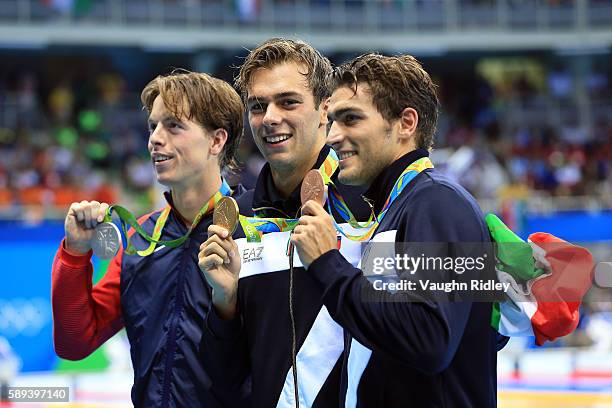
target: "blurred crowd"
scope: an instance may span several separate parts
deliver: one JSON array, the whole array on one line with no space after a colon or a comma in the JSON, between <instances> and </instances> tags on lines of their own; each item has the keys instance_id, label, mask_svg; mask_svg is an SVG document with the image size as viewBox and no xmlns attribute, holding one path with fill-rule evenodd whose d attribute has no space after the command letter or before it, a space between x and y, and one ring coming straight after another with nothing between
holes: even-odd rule
<instances>
[{"instance_id":1,"label":"blurred crowd","mask_svg":"<svg viewBox=\"0 0 612 408\"><path fill-rule=\"evenodd\" d=\"M147 150L146 114L141 109L138 90L130 88L122 76L114 71L57 79L39 76L31 72L16 71L0 73L0 213L7 218L27 210L63 213L72 201L93 200L128 204L138 213L154 206L159 195ZM490 69L484 69L477 75L466 78L433 73L439 86L442 106L435 153L451 172L479 198L497 198L509 192L521 197L533 191L548 195L612 195L612 125L607 116L593 116L590 129L573 120L554 123L542 113L535 112L536 121L509 120L514 116L533 115L533 102L546 98L553 101L572 100L573 79L562 70L551 70L538 82L523 74L512 77L495 77ZM248 128L240 154L244 165L241 173L231 178L252 187L263 163L254 145ZM609 86L609 72L593 72L587 79L587 97L612 103Z\"/></svg>"},{"instance_id":2,"label":"blurred crowd","mask_svg":"<svg viewBox=\"0 0 612 408\"><path fill-rule=\"evenodd\" d=\"M139 110L138 99L129 110L124 110L120 103L125 103L122 77L115 74L105 74L83 80L79 78L71 82L60 81L42 86L40 78L31 73L24 73L0 83L0 102L3 118L0 130L0 204L9 215L21 211L20 206L55 207L63 212L73 201L92 200L115 202L126 192L143 201L142 207L151 206L146 196L155 182L146 150L145 114Z\"/></svg>"},{"instance_id":3,"label":"blurred crowd","mask_svg":"<svg viewBox=\"0 0 612 408\"><path fill-rule=\"evenodd\" d=\"M553 196L595 196L612 194L612 94L609 84L612 79L609 74L593 71L586 75L583 96L589 100L588 117L582 124L578 118L580 109L585 110L575 99L576 80L565 70L551 70L539 81L524 74L490 80L480 76L471 84L473 94L466 97L464 93L471 90L456 88L457 78L441 79L443 109L436 147L470 152L469 166L462 168L459 177L464 185L478 198L495 198L509 187L523 186L525 190L536 191Z\"/></svg>"},{"instance_id":4,"label":"blurred crowd","mask_svg":"<svg viewBox=\"0 0 612 408\"><path fill-rule=\"evenodd\" d=\"M282 24L283 17L270 15L290 11L296 7L310 7L311 14L320 11L328 12L332 8L338 8L353 12L373 6L377 7L379 11L389 17L396 13L410 9L412 13L433 13L439 23L443 22L444 15L448 10L459 8L468 12L477 12L488 11L487 15L476 16L480 23L486 24L488 20L496 18L497 9L500 4L509 11L530 14L535 14L544 8L553 13L569 11L563 20L566 25L571 25L573 20L572 11L577 8L576 0L456 0L452 2L444 0L315 0L308 2L300 0L166 0L153 4L147 1L111 2L104 0L12 0L16 2L29 2L33 15L38 19L52 20L56 19L95 20L103 21L117 13L123 13L126 21L140 22L163 9L164 20L169 23L183 22L195 16L188 13L201 13L198 8L206 10L206 21L221 23L225 20L249 24L265 22L280 17L276 22ZM612 0L588 0L587 7L606 7L612 4ZM325 25L334 25L338 21L329 21Z\"/></svg>"}]
</instances>

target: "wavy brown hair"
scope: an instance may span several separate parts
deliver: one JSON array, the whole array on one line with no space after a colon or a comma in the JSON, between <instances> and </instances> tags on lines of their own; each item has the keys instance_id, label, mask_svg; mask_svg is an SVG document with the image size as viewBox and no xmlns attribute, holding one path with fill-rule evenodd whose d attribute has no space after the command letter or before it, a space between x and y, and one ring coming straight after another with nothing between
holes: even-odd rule
<instances>
[{"instance_id":1,"label":"wavy brown hair","mask_svg":"<svg viewBox=\"0 0 612 408\"><path fill-rule=\"evenodd\" d=\"M242 65L234 84L240 89L243 99L246 103L248 91L254 72L261 68L267 68L287 62L294 62L302 65L307 69L303 73L313 94L317 109L321 102L330 95L329 87L327 80L332 69L330 61L310 45L302 41L282 38L273 38L266 41L250 52Z\"/></svg>"},{"instance_id":2,"label":"wavy brown hair","mask_svg":"<svg viewBox=\"0 0 612 408\"><path fill-rule=\"evenodd\" d=\"M233 171L237 170L239 165L236 156L237 151L243 135L244 117L244 107L240 97L234 88L226 82L204 73L191 72L183 70L176 70L165 76L158 76L146 85L141 94L141 101L144 108L150 113L154 102L157 96L161 96L167 109L177 118L192 120L208 131L212 131L220 128L226 130L228 137L219 160L220 167Z\"/></svg>"},{"instance_id":3,"label":"wavy brown hair","mask_svg":"<svg viewBox=\"0 0 612 408\"><path fill-rule=\"evenodd\" d=\"M438 115L439 102L436 92L436 85L417 59L410 55L392 56L385 56L374 53L368 53L349 61L334 69L330 79L330 87L332 92L341 87L348 87L356 93L358 83L366 83L369 87L373 103L384 118L390 122L398 119L405 108L410 107L416 110L418 114L417 135L417 147L429 149L433 147Z\"/></svg>"}]
</instances>

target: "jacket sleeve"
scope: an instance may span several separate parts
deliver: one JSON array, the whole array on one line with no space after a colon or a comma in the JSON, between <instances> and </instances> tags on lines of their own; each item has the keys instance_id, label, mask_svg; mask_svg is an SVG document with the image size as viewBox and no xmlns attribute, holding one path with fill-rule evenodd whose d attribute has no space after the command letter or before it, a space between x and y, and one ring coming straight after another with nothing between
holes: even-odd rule
<instances>
[{"instance_id":1,"label":"jacket sleeve","mask_svg":"<svg viewBox=\"0 0 612 408\"><path fill-rule=\"evenodd\" d=\"M360 269L354 267L335 249L324 254L312 263L308 270L323 289L323 300L333 318L361 343L372 350L378 350L426 374L434 374L444 370L451 362L461 340L472 306L471 301L453 302L419 298L423 301L411 301L400 292L394 293L383 290L376 290ZM410 203L409 215L404 214L398 224L396 242L480 242L486 240L478 213L465 199L459 199L458 193L447 187L435 185L416 196Z\"/></svg>"},{"instance_id":2,"label":"jacket sleeve","mask_svg":"<svg viewBox=\"0 0 612 408\"><path fill-rule=\"evenodd\" d=\"M239 303L239 311L236 317L230 320L224 320L217 314L212 303L206 317L206 327L203 332L200 348L200 354L203 365L211 380L213 392L228 406L246 406L250 397L250 361L248 352L247 339L243 322L243 317L241 313L242 307Z\"/></svg>"},{"instance_id":3,"label":"jacket sleeve","mask_svg":"<svg viewBox=\"0 0 612 408\"><path fill-rule=\"evenodd\" d=\"M104 277L93 287L92 280L93 268L91 262L92 251L82 256L76 256L66 251L63 240L53 262L52 273L52 293L53 335L55 351L59 357L70 360L79 360L88 356L123 327L120 303L120 280L121 262L123 250L112 260Z\"/></svg>"}]
</instances>

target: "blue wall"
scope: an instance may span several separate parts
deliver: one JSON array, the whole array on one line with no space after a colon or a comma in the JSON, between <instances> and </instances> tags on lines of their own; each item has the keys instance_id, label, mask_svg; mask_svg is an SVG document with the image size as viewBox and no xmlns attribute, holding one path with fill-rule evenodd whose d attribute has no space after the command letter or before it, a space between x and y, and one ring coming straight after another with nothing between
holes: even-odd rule
<instances>
[{"instance_id":1,"label":"blue wall","mask_svg":"<svg viewBox=\"0 0 612 408\"><path fill-rule=\"evenodd\" d=\"M31 371L52 370L57 361L52 344L52 329L50 295L51 287L51 267L54 255L59 243L63 236L63 224L59 222L47 222L38 226L28 226L12 222L1 222L0 227L0 257L5 265L0 286L0 335L6 338L22 361L22 371Z\"/></svg>"},{"instance_id":2,"label":"blue wall","mask_svg":"<svg viewBox=\"0 0 612 408\"><path fill-rule=\"evenodd\" d=\"M565 240L576 243L581 242L612 241L612 211L600 211L596 212L576 211L566 211L548 215L541 215L527 214L525 231L527 234L535 232L547 232Z\"/></svg>"}]
</instances>

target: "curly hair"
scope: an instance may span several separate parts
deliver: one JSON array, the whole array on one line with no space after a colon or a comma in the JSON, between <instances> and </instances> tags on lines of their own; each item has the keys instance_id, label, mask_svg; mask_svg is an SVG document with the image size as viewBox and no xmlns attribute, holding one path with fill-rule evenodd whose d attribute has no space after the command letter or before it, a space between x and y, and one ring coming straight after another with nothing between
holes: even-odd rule
<instances>
[{"instance_id":1,"label":"curly hair","mask_svg":"<svg viewBox=\"0 0 612 408\"><path fill-rule=\"evenodd\" d=\"M261 68L268 68L286 62L294 62L304 65L307 71L303 73L312 91L316 106L329 96L330 92L327 80L332 69L330 61L310 45L302 41L280 38L273 38L266 41L250 52L241 67L234 84L240 89L245 104L248 97L248 88L251 84L252 77L255 71Z\"/></svg>"},{"instance_id":2,"label":"curly hair","mask_svg":"<svg viewBox=\"0 0 612 408\"><path fill-rule=\"evenodd\" d=\"M390 121L398 119L405 108L410 107L415 109L418 114L417 137L417 147L428 149L433 147L438 115L439 102L436 92L436 85L417 59L410 55L390 56L385 56L375 53L367 53L336 67L330 76L329 84L332 92L341 87L348 87L356 93L358 83L366 83L369 87L373 103L385 120Z\"/></svg>"}]
</instances>

